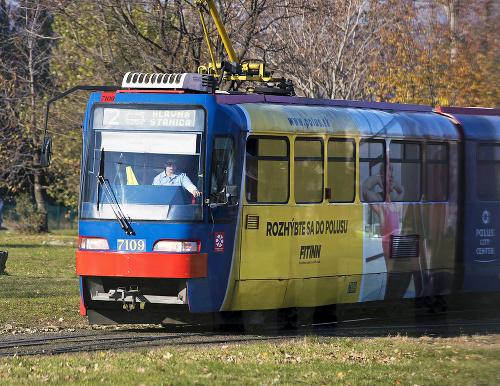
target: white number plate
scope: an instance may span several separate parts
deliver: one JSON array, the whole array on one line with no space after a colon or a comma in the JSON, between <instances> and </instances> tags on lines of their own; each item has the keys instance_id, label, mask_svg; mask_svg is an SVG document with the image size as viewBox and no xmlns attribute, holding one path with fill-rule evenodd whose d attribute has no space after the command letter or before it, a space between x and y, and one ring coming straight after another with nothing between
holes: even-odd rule
<instances>
[{"instance_id":1,"label":"white number plate","mask_svg":"<svg viewBox=\"0 0 500 386\"><path fill-rule=\"evenodd\" d=\"M128 251L137 252L135 251L141 252L146 250L146 240L144 239L137 239L139 240L131 239L117 239L117 250L120 251Z\"/></svg>"}]
</instances>

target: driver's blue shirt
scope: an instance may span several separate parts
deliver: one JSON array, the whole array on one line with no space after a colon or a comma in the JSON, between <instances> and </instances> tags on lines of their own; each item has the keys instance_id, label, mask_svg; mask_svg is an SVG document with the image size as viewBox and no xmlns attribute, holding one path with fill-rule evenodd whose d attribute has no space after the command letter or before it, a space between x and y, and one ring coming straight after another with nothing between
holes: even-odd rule
<instances>
[{"instance_id":1,"label":"driver's blue shirt","mask_svg":"<svg viewBox=\"0 0 500 386\"><path fill-rule=\"evenodd\" d=\"M152 185L158 185L177 186L181 186L185 189L191 193L198 189L191 181L189 177L184 173L177 173L177 171L171 179L167 176L165 170L158 175L154 179Z\"/></svg>"}]
</instances>

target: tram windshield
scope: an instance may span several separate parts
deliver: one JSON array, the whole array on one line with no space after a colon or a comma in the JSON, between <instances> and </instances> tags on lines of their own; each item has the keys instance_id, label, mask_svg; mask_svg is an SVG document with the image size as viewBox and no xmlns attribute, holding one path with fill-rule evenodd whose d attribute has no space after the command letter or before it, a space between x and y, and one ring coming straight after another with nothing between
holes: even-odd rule
<instances>
[{"instance_id":1,"label":"tram windshield","mask_svg":"<svg viewBox=\"0 0 500 386\"><path fill-rule=\"evenodd\" d=\"M88 143L84 155L83 181L80 204L80 219L92 219L115 220L117 208L131 221L199 221L203 219L203 164L202 149L205 120L205 110L195 106L158 106L103 104L94 108L88 135Z\"/></svg>"}]
</instances>

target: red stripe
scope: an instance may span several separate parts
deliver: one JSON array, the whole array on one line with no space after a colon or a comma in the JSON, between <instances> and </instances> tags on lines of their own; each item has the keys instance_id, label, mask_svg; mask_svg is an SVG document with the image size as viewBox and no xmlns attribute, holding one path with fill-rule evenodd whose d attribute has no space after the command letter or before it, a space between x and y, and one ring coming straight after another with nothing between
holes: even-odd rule
<instances>
[{"instance_id":1,"label":"red stripe","mask_svg":"<svg viewBox=\"0 0 500 386\"><path fill-rule=\"evenodd\" d=\"M101 97L100 102L114 102L115 96L117 94L113 93L102 93Z\"/></svg>"},{"instance_id":2,"label":"red stripe","mask_svg":"<svg viewBox=\"0 0 500 386\"><path fill-rule=\"evenodd\" d=\"M198 278L207 276L207 253L163 253L159 252L131 253L100 251L76 251L76 274L82 276L108 276L131 277L174 278Z\"/></svg>"},{"instance_id":3,"label":"red stripe","mask_svg":"<svg viewBox=\"0 0 500 386\"><path fill-rule=\"evenodd\" d=\"M86 316L87 312L86 308L83 303L81 296L80 297L80 315L85 316Z\"/></svg>"}]
</instances>

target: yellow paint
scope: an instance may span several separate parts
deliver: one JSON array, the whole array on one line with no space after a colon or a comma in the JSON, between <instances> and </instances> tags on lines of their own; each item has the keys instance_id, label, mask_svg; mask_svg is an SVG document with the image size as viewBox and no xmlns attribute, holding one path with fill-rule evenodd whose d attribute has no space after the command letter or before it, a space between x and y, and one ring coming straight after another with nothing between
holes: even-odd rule
<instances>
[{"instance_id":1,"label":"yellow paint","mask_svg":"<svg viewBox=\"0 0 500 386\"><path fill-rule=\"evenodd\" d=\"M365 178L360 176L359 149L360 137L359 128L347 109L331 107L287 105L244 104L250 121L250 135L258 136L262 142L259 153L247 158L247 171L247 180L251 189L241 188L244 193L237 247L228 295L223 310L273 309L292 307L312 307L333 304L384 299L387 270L404 274L417 270L449 273L450 280L443 279L444 288L451 289L453 260L455 249L455 224L450 218L456 211L456 203L405 203L400 216L401 234L420 234L420 256L411 260L401 257L391 265L387 264L383 254L380 225L377 217L372 217L370 206L360 201L361 184ZM283 141L262 139L272 137L289 138L289 162L282 159L273 162L271 156L283 156ZM421 290L412 281L396 289L400 296L409 296ZM244 229L247 214L258 217L259 229ZM332 194L332 201L354 201L351 203L329 203L321 189L326 186ZM324 155L314 150L317 138L323 141ZM412 173L405 175L405 185L411 185ZM305 139L305 150L301 151L298 138ZM296 204L309 199L321 202L310 204ZM287 201L283 204L251 203ZM336 140L352 139L351 145Z\"/></svg>"},{"instance_id":2,"label":"yellow paint","mask_svg":"<svg viewBox=\"0 0 500 386\"><path fill-rule=\"evenodd\" d=\"M339 303L354 303L358 301L359 297L359 293L361 288L362 277L361 273L357 275L348 275L343 277L343 281L341 290L342 296L340 300L339 298Z\"/></svg>"},{"instance_id":3,"label":"yellow paint","mask_svg":"<svg viewBox=\"0 0 500 386\"><path fill-rule=\"evenodd\" d=\"M222 310L272 309L288 307L311 307L339 303L347 299L353 302L358 300L363 270L363 208L357 196L354 203L344 204L331 204L326 200L316 204L295 204L296 199L294 190L290 189L288 204L248 204L243 199L237 248L234 259L228 295ZM332 133L337 138L354 138L359 143L359 129L354 119L344 109L332 107L249 104L243 104L250 118L252 134L288 136L290 145L290 187L294 186L295 177L304 181L308 175L295 170L295 138L305 134L313 138L321 138L325 148ZM264 180L259 174L258 201L267 201L262 198L272 193L271 186L282 186L271 176ZM246 215L259 216L259 229L245 229ZM335 175L325 175L325 187L339 182L327 180L334 180ZM351 185L354 172L350 170L347 174L343 173L342 182L350 178ZM328 152L323 160L325 171L328 161ZM274 155L283 155L275 149L271 149ZM344 191L334 186L334 193ZM356 178L358 178L358 164L356 160ZM267 151L263 144L260 151ZM272 185L266 187L266 181Z\"/></svg>"},{"instance_id":4,"label":"yellow paint","mask_svg":"<svg viewBox=\"0 0 500 386\"><path fill-rule=\"evenodd\" d=\"M253 103L255 104L240 104L247 111L251 121L251 128L252 132L261 132L265 133L274 132L299 133L325 133L346 134L352 136L359 135L359 128L354 119L344 108L334 107L309 106L289 105L274 105Z\"/></svg>"},{"instance_id":5,"label":"yellow paint","mask_svg":"<svg viewBox=\"0 0 500 386\"><path fill-rule=\"evenodd\" d=\"M270 309L274 308L316 306L341 302L342 291L346 291L344 276L363 272L363 259L362 228L363 214L361 205L331 205L266 205L244 205L242 212L243 224L247 214L259 216L260 229L241 229L241 254L235 267L240 273L232 277L240 282L236 285L229 309ZM359 294L360 282L357 290L353 297ZM342 232L342 228L347 226L347 231Z\"/></svg>"},{"instance_id":6,"label":"yellow paint","mask_svg":"<svg viewBox=\"0 0 500 386\"><path fill-rule=\"evenodd\" d=\"M198 4L206 3L209 9L213 19L215 23L221 38L228 54L229 58L231 62L238 62L236 55L228 36L219 14L213 0L197 0ZM202 15L201 12L200 10L200 15Z\"/></svg>"},{"instance_id":7,"label":"yellow paint","mask_svg":"<svg viewBox=\"0 0 500 386\"><path fill-rule=\"evenodd\" d=\"M284 307L304 307L319 306L339 303L341 298L342 292L343 277L337 276L333 277L309 278L305 279L293 279L289 280L285 299L284 303Z\"/></svg>"},{"instance_id":8,"label":"yellow paint","mask_svg":"<svg viewBox=\"0 0 500 386\"><path fill-rule=\"evenodd\" d=\"M235 289L235 294L230 310L249 310L282 308L283 300L285 295L287 282L286 280L247 280L236 282Z\"/></svg>"}]
</instances>

